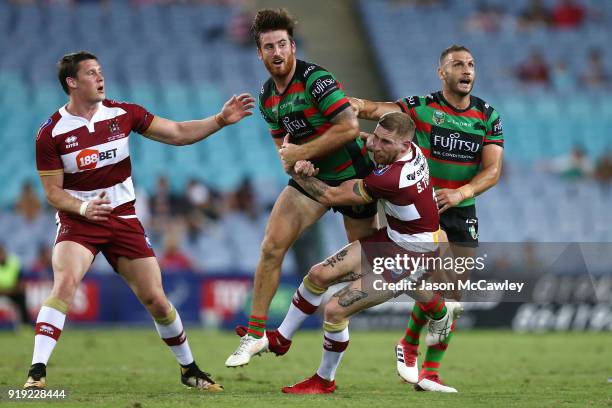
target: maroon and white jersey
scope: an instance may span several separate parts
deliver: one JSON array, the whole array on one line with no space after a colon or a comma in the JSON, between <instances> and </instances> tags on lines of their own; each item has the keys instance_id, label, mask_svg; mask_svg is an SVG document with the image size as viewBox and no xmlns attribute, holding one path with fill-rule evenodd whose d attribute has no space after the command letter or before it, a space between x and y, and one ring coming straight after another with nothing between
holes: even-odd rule
<instances>
[{"instance_id":1,"label":"maroon and white jersey","mask_svg":"<svg viewBox=\"0 0 612 408\"><path fill-rule=\"evenodd\" d=\"M84 118L72 115L63 106L42 125L36 136L36 156L37 170L41 176L64 173L63 188L69 194L83 201L90 201L104 190L113 208L122 207L117 210L123 215L134 215L133 205L135 194L131 176L131 165L129 151L129 136L132 131L143 133L150 125L154 116L141 106L134 104L105 100L99 103L98 109L90 121Z\"/></svg>"},{"instance_id":2,"label":"maroon and white jersey","mask_svg":"<svg viewBox=\"0 0 612 408\"><path fill-rule=\"evenodd\" d=\"M383 207L388 225L387 232L390 239L398 244L419 242L426 243L432 243L437 242L437 232L439 228L439 216L433 188L430 183L428 163L419 147L412 143L410 152L405 156L390 165L375 170L362 181L368 195L379 200Z\"/></svg>"}]
</instances>

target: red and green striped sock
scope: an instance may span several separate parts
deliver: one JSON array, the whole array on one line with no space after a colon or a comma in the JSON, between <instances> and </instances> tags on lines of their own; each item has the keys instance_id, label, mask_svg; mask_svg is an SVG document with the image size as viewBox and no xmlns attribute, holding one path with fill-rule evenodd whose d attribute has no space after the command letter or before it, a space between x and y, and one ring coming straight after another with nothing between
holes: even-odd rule
<instances>
[{"instance_id":1,"label":"red and green striped sock","mask_svg":"<svg viewBox=\"0 0 612 408\"><path fill-rule=\"evenodd\" d=\"M447 311L445 304L444 298L439 295L436 292L433 296L432 300L425 303L420 302L416 302L416 303L426 315L432 319L437 320L441 319L446 315Z\"/></svg>"},{"instance_id":2,"label":"red and green striped sock","mask_svg":"<svg viewBox=\"0 0 612 408\"><path fill-rule=\"evenodd\" d=\"M267 316L258 317L254 315L250 315L249 318L247 334L250 336L258 339L264 336L266 326Z\"/></svg>"},{"instance_id":3,"label":"red and green striped sock","mask_svg":"<svg viewBox=\"0 0 612 408\"><path fill-rule=\"evenodd\" d=\"M451 327L451 332L447 338L442 342L428 347L426 352L425 359L423 363L422 368L420 375L422 377L426 377L437 376L439 371L440 365L449 344L454 334L455 328L455 323L453 323Z\"/></svg>"},{"instance_id":4,"label":"red and green striped sock","mask_svg":"<svg viewBox=\"0 0 612 408\"><path fill-rule=\"evenodd\" d=\"M420 334L423 328L427 322L427 316L420 308L416 302L413 307L412 312L407 325L404 338L404 342L412 344L417 345L419 344L419 340Z\"/></svg>"}]
</instances>

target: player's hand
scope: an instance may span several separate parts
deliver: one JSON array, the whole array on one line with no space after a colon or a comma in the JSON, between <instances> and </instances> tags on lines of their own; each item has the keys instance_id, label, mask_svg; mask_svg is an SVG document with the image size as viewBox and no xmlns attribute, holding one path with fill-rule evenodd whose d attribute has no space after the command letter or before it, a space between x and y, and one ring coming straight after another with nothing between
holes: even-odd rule
<instances>
[{"instance_id":1,"label":"player's hand","mask_svg":"<svg viewBox=\"0 0 612 408\"><path fill-rule=\"evenodd\" d=\"M366 144L366 149L369 151L373 151L373 139L374 135L370 133L364 132L360 132L359 138L360 137Z\"/></svg>"},{"instance_id":2,"label":"player's hand","mask_svg":"<svg viewBox=\"0 0 612 408\"><path fill-rule=\"evenodd\" d=\"M361 99L353 97L349 97L349 101L354 111L356 116L358 116L365 106L365 102Z\"/></svg>"},{"instance_id":3,"label":"player's hand","mask_svg":"<svg viewBox=\"0 0 612 408\"><path fill-rule=\"evenodd\" d=\"M439 213L442 213L448 209L455 206L464 200L464 198L460 191L453 189L447 189L446 188L435 190L436 198L439 210Z\"/></svg>"},{"instance_id":4,"label":"player's hand","mask_svg":"<svg viewBox=\"0 0 612 408\"><path fill-rule=\"evenodd\" d=\"M301 152L301 148L299 145L293 144L289 142L289 135L287 134L284 139L281 147L279 150L279 154L283 163L284 169L289 169L293 168L296 162L303 159Z\"/></svg>"},{"instance_id":5,"label":"player's hand","mask_svg":"<svg viewBox=\"0 0 612 408\"><path fill-rule=\"evenodd\" d=\"M319 173L319 169L315 167L313 163L309 161L305 160L299 160L294 166L294 173L299 176L304 177L311 177L315 176Z\"/></svg>"},{"instance_id":6,"label":"player's hand","mask_svg":"<svg viewBox=\"0 0 612 408\"><path fill-rule=\"evenodd\" d=\"M112 211L112 207L109 205L111 202L106 196L106 192L102 191L95 199L91 200L87 206L84 216L88 219L95 221L105 221L109 219L109 216Z\"/></svg>"},{"instance_id":7,"label":"player's hand","mask_svg":"<svg viewBox=\"0 0 612 408\"><path fill-rule=\"evenodd\" d=\"M252 115L251 109L253 109L255 105L255 100L248 92L237 96L235 95L226 102L217 117L219 121L225 124L233 124L248 116Z\"/></svg>"}]
</instances>

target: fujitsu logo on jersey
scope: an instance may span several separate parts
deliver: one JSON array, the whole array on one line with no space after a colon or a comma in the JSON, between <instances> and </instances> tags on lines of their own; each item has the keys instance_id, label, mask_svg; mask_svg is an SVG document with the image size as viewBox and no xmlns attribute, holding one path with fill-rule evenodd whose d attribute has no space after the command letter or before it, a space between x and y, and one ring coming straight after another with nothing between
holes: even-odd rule
<instances>
[{"instance_id":1,"label":"fujitsu logo on jersey","mask_svg":"<svg viewBox=\"0 0 612 408\"><path fill-rule=\"evenodd\" d=\"M451 134L447 137L440 135L434 135L434 146L444 148L450 151L458 150L461 151L471 152L476 153L480 148L480 144L476 142L461 139L461 134L457 132Z\"/></svg>"},{"instance_id":2,"label":"fujitsu logo on jersey","mask_svg":"<svg viewBox=\"0 0 612 408\"><path fill-rule=\"evenodd\" d=\"M284 117L283 120L283 125L286 131L290 133L294 133L302 129L307 128L308 125L307 125L306 121L302 119L298 119L292 120L288 117Z\"/></svg>"},{"instance_id":3,"label":"fujitsu logo on jersey","mask_svg":"<svg viewBox=\"0 0 612 408\"><path fill-rule=\"evenodd\" d=\"M337 89L336 82L330 75L326 77L320 78L316 80L311 90L311 94L315 100L318 100L327 94Z\"/></svg>"}]
</instances>

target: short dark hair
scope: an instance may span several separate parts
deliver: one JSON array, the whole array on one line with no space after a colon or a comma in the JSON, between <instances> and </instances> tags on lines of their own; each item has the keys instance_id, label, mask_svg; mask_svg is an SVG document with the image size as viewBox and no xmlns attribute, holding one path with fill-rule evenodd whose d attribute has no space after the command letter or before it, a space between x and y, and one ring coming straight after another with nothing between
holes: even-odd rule
<instances>
[{"instance_id":1,"label":"short dark hair","mask_svg":"<svg viewBox=\"0 0 612 408\"><path fill-rule=\"evenodd\" d=\"M444 60L447 55L453 52L464 51L469 53L472 54L472 53L466 46L455 44L454 44L444 49L440 55L439 62L441 66Z\"/></svg>"},{"instance_id":2,"label":"short dark hair","mask_svg":"<svg viewBox=\"0 0 612 408\"><path fill-rule=\"evenodd\" d=\"M414 136L415 130L415 124L411 117L405 113L399 112L388 112L379 119L378 124L385 129L391 132L396 132L398 136L402 139L407 139L411 140Z\"/></svg>"},{"instance_id":3,"label":"short dark hair","mask_svg":"<svg viewBox=\"0 0 612 408\"><path fill-rule=\"evenodd\" d=\"M58 74L58 78L61 85L65 93L69 95L69 89L66 80L69 77L76 78L80 62L91 59L98 60L98 59L94 54L84 51L79 52L66 54L59 60L57 64Z\"/></svg>"},{"instance_id":4,"label":"short dark hair","mask_svg":"<svg viewBox=\"0 0 612 408\"><path fill-rule=\"evenodd\" d=\"M254 38L258 48L260 47L260 36L262 33L279 30L286 30L291 41L293 41L293 34L296 23L296 20L289 14L288 10L284 8L278 9L263 9L258 11L253 21L251 28L251 33Z\"/></svg>"}]
</instances>

